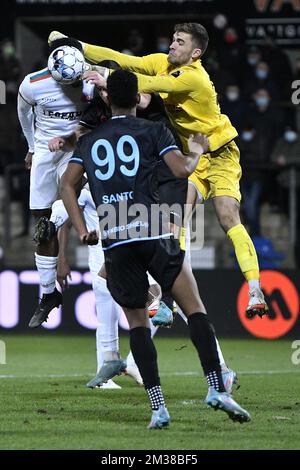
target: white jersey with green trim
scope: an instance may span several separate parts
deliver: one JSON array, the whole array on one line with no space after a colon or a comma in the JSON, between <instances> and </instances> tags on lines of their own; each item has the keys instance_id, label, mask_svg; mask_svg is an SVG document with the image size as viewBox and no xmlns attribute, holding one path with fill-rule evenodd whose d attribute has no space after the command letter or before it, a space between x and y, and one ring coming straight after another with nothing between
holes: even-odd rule
<instances>
[{"instance_id":1,"label":"white jersey with green trim","mask_svg":"<svg viewBox=\"0 0 300 470\"><path fill-rule=\"evenodd\" d=\"M72 85L62 85L53 79L48 69L46 68L41 70L27 75L22 82L19 89L19 97L25 106L32 107L34 114L34 142L47 143L50 138L56 136L63 136L71 134L76 127L84 110L93 97L94 93L94 86L84 81L80 81Z\"/></svg>"}]
</instances>

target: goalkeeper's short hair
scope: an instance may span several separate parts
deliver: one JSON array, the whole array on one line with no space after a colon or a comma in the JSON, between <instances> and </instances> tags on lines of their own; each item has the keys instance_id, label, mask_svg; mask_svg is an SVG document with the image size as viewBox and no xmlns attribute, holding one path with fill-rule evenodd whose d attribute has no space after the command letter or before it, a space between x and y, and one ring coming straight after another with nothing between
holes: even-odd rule
<instances>
[{"instance_id":1,"label":"goalkeeper's short hair","mask_svg":"<svg viewBox=\"0 0 300 470\"><path fill-rule=\"evenodd\" d=\"M138 83L136 75L126 70L120 69L115 71L108 77L107 82L107 90L109 99L111 104L117 107L125 109L130 109L136 106L137 102L138 90Z\"/></svg>"}]
</instances>

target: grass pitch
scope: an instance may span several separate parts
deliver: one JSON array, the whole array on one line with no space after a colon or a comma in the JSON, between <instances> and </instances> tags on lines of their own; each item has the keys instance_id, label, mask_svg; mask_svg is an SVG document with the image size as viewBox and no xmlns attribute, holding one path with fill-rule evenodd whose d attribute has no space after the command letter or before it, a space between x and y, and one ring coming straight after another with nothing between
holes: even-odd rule
<instances>
[{"instance_id":1,"label":"grass pitch","mask_svg":"<svg viewBox=\"0 0 300 470\"><path fill-rule=\"evenodd\" d=\"M94 336L2 336L1 340L6 341L7 365L0 365L0 449L86 449L109 450L139 449L150 450L247 449L300 449L300 367L291 363L291 341L270 342L257 340L222 340L221 344L228 364L238 372L240 387L234 394L235 399L252 414L252 422L241 425L230 421L225 413L208 409L203 403L207 388L201 374L195 350L187 338L160 338L158 334L155 340L158 352L162 384L172 421L169 429L148 431L146 427L150 419L149 406L145 391L126 376L119 377L115 380L122 386L122 390L89 390L84 385L95 373L95 345ZM121 350L125 356L127 352L128 338L124 336L121 340Z\"/></svg>"}]
</instances>

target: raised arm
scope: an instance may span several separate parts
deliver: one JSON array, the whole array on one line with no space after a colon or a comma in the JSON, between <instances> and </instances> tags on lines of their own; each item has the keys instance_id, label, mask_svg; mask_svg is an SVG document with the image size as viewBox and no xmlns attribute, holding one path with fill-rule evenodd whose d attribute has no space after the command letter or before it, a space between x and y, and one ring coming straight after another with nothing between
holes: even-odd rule
<instances>
[{"instance_id":1,"label":"raised arm","mask_svg":"<svg viewBox=\"0 0 300 470\"><path fill-rule=\"evenodd\" d=\"M149 76L140 73L136 73L138 80L138 88L140 92L148 93L152 93L156 92L161 93L188 93L193 92L201 88L201 80L198 74L194 71L186 71L177 77L172 75L154 76Z\"/></svg>"},{"instance_id":2,"label":"raised arm","mask_svg":"<svg viewBox=\"0 0 300 470\"><path fill-rule=\"evenodd\" d=\"M161 70L162 64L167 65L167 55L159 53L142 57L138 57L125 54L119 52L109 48L88 44L81 41L83 47L84 55L87 59L96 64L105 60L111 60L116 62L123 68L125 68L134 72L139 72L148 75L155 75ZM49 45L53 41L60 38L66 37L65 35L57 31L52 31L48 38Z\"/></svg>"},{"instance_id":3,"label":"raised arm","mask_svg":"<svg viewBox=\"0 0 300 470\"><path fill-rule=\"evenodd\" d=\"M60 185L60 192L63 202L68 213L72 224L76 230L80 239L83 244L94 245L98 243L98 236L96 231L88 232L85 221L80 207L78 203L76 189L78 186L84 173L84 167L80 164L70 162L65 172L62 177Z\"/></svg>"},{"instance_id":4,"label":"raised arm","mask_svg":"<svg viewBox=\"0 0 300 470\"><path fill-rule=\"evenodd\" d=\"M207 137L200 134L196 134L195 136L191 135L188 142L189 148L189 155L184 155L178 150L171 150L163 155L164 160L171 170L176 177L181 178L188 178L195 170L199 160L200 156L208 151L209 146Z\"/></svg>"},{"instance_id":5,"label":"raised arm","mask_svg":"<svg viewBox=\"0 0 300 470\"><path fill-rule=\"evenodd\" d=\"M80 137L84 135L89 132L91 130L81 125L78 125L73 133L67 136L54 137L48 141L48 147L51 152L54 152L59 150L70 151L74 150Z\"/></svg>"},{"instance_id":6,"label":"raised arm","mask_svg":"<svg viewBox=\"0 0 300 470\"><path fill-rule=\"evenodd\" d=\"M36 104L31 91L28 77L25 77L19 88L17 104L17 109L19 121L24 135L27 141L28 146L28 150L30 153L34 153L34 113L33 108L35 104Z\"/></svg>"}]
</instances>

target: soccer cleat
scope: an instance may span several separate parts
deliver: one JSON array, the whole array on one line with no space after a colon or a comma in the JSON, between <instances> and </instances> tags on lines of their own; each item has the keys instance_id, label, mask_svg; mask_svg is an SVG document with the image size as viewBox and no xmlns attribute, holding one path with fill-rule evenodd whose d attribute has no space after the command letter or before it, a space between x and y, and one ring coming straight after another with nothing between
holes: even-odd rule
<instances>
[{"instance_id":1,"label":"soccer cleat","mask_svg":"<svg viewBox=\"0 0 300 470\"><path fill-rule=\"evenodd\" d=\"M166 407L162 405L161 405L158 410L153 411L150 423L147 427L149 429L161 429L169 426L170 420L170 416Z\"/></svg>"},{"instance_id":2,"label":"soccer cleat","mask_svg":"<svg viewBox=\"0 0 300 470\"><path fill-rule=\"evenodd\" d=\"M205 403L211 407L215 410L219 410L223 411L227 413L230 419L237 421L241 423L250 421L251 419L250 414L233 400L229 393L225 392L220 392L216 391L214 387L209 387L207 397L206 395Z\"/></svg>"},{"instance_id":3,"label":"soccer cleat","mask_svg":"<svg viewBox=\"0 0 300 470\"><path fill-rule=\"evenodd\" d=\"M143 384L143 380L140 373L138 368L137 365L133 364L132 365L128 365L126 366L125 375L127 375L133 378L136 382L138 384L142 386Z\"/></svg>"},{"instance_id":4,"label":"soccer cleat","mask_svg":"<svg viewBox=\"0 0 300 470\"><path fill-rule=\"evenodd\" d=\"M121 389L122 387L114 382L114 381L110 379L105 383L103 383L99 388L99 386L94 388L101 389L111 389L109 390L116 389Z\"/></svg>"},{"instance_id":5,"label":"soccer cleat","mask_svg":"<svg viewBox=\"0 0 300 470\"><path fill-rule=\"evenodd\" d=\"M267 315L269 311L268 307L264 298L263 292L259 289L254 289L249 292L249 302L246 311L246 317L250 319L254 318L257 314L262 319L263 315Z\"/></svg>"},{"instance_id":6,"label":"soccer cleat","mask_svg":"<svg viewBox=\"0 0 300 470\"><path fill-rule=\"evenodd\" d=\"M121 375L126 369L126 362L120 359L116 360L104 361L103 365L95 377L85 385L89 388L99 387L117 375Z\"/></svg>"},{"instance_id":7,"label":"soccer cleat","mask_svg":"<svg viewBox=\"0 0 300 470\"><path fill-rule=\"evenodd\" d=\"M52 42L56 40L69 37L57 31L53 31L49 34L48 39L48 43L50 46Z\"/></svg>"},{"instance_id":8,"label":"soccer cleat","mask_svg":"<svg viewBox=\"0 0 300 470\"><path fill-rule=\"evenodd\" d=\"M152 303L148 306L148 314L150 318L154 317L156 315L160 305L160 302L158 298L154 299Z\"/></svg>"},{"instance_id":9,"label":"soccer cleat","mask_svg":"<svg viewBox=\"0 0 300 470\"><path fill-rule=\"evenodd\" d=\"M29 328L36 328L46 321L50 312L51 312L53 308L61 306L63 302L62 294L55 288L54 292L49 294L43 294L42 298L36 310L29 323Z\"/></svg>"},{"instance_id":10,"label":"soccer cleat","mask_svg":"<svg viewBox=\"0 0 300 470\"><path fill-rule=\"evenodd\" d=\"M56 228L53 222L48 219L49 218L42 216L37 222L35 226L35 231L34 236L33 238L37 246L41 245L43 243L50 241L54 236L56 232Z\"/></svg>"},{"instance_id":11,"label":"soccer cleat","mask_svg":"<svg viewBox=\"0 0 300 470\"><path fill-rule=\"evenodd\" d=\"M232 392L233 385L237 383L238 380L237 375L234 371L229 368L222 370L222 375L223 383L227 393L231 394Z\"/></svg>"},{"instance_id":12,"label":"soccer cleat","mask_svg":"<svg viewBox=\"0 0 300 470\"><path fill-rule=\"evenodd\" d=\"M173 322L173 314L171 309L162 301L160 301L160 304L156 314L151 318L152 323L154 326L171 327L171 326Z\"/></svg>"}]
</instances>

